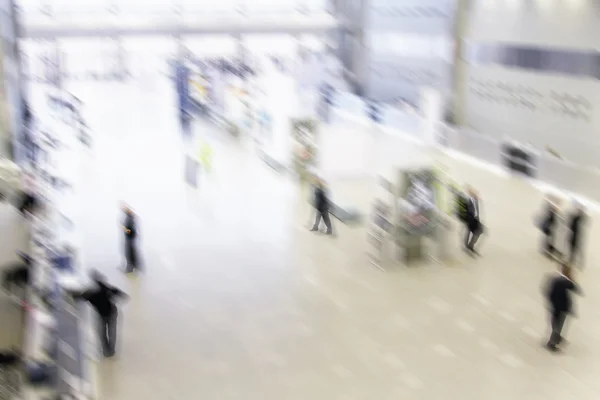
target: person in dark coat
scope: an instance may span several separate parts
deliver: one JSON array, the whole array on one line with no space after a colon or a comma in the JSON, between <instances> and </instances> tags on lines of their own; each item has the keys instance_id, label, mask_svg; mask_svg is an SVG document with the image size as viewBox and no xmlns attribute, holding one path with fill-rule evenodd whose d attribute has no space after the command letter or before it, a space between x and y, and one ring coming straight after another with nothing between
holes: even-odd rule
<instances>
[{"instance_id":1,"label":"person in dark coat","mask_svg":"<svg viewBox=\"0 0 600 400\"><path fill-rule=\"evenodd\" d=\"M137 241L138 231L136 217L132 209L124 205L123 210L125 217L122 227L124 233L125 247L125 258L126 262L125 273L131 273L140 269L137 248Z\"/></svg>"},{"instance_id":2,"label":"person in dark coat","mask_svg":"<svg viewBox=\"0 0 600 400\"><path fill-rule=\"evenodd\" d=\"M104 357L110 357L115 356L117 336L117 324L118 312L116 300L128 298L126 294L120 290L108 284L103 276L96 271L92 271L92 278L95 287L81 292L70 293L75 300L82 300L86 301L94 308L98 315L98 331L103 351Z\"/></svg>"},{"instance_id":3,"label":"person in dark coat","mask_svg":"<svg viewBox=\"0 0 600 400\"><path fill-rule=\"evenodd\" d=\"M316 210L316 215L315 222L311 231L318 231L321 219L323 219L327 229L326 234L330 235L333 233L332 229L332 225L329 216L329 212L330 204L325 185L322 180L317 178L315 183L314 200L314 206Z\"/></svg>"},{"instance_id":4,"label":"person in dark coat","mask_svg":"<svg viewBox=\"0 0 600 400\"><path fill-rule=\"evenodd\" d=\"M38 197L36 193L36 187L35 180L31 174L25 173L23 176L23 187L21 192L19 201L17 207L19 211L22 215L26 217L31 214L35 214L39 210L40 206Z\"/></svg>"},{"instance_id":5,"label":"person in dark coat","mask_svg":"<svg viewBox=\"0 0 600 400\"><path fill-rule=\"evenodd\" d=\"M483 232L483 224L481 223L480 206L480 202L479 197L475 190L471 188L468 188L466 202L466 213L465 217L466 233L464 241L464 245L465 249L468 253L473 255L478 254L475 248L476 243Z\"/></svg>"},{"instance_id":6,"label":"person in dark coat","mask_svg":"<svg viewBox=\"0 0 600 400\"><path fill-rule=\"evenodd\" d=\"M563 341L562 330L568 315L572 313L572 302L571 293L581 293L579 287L573 280L571 275L572 271L569 265L562 263L560 273L550 279L546 293L546 297L550 314L551 334L546 346L551 351L558 351L560 345Z\"/></svg>"},{"instance_id":7,"label":"person in dark coat","mask_svg":"<svg viewBox=\"0 0 600 400\"><path fill-rule=\"evenodd\" d=\"M568 241L569 249L569 261L571 265L575 265L575 263L581 261L581 242L585 223L587 218L584 209L579 205L574 212L570 215L568 223L569 227Z\"/></svg>"}]
</instances>

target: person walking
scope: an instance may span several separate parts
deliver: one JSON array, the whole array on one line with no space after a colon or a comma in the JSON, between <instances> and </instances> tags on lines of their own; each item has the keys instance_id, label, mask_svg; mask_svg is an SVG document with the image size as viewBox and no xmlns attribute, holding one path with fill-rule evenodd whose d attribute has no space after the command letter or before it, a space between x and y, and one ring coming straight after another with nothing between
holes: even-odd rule
<instances>
[{"instance_id":1,"label":"person walking","mask_svg":"<svg viewBox=\"0 0 600 400\"><path fill-rule=\"evenodd\" d=\"M128 206L124 206L123 211L125 215L124 221L121 227L124 233L125 247L125 258L126 262L125 273L131 273L139 270L139 259L137 249L137 239L138 233L136 217L132 209Z\"/></svg>"},{"instance_id":2,"label":"person walking","mask_svg":"<svg viewBox=\"0 0 600 400\"><path fill-rule=\"evenodd\" d=\"M478 253L475 248L475 246L479 238L483 231L483 226L480 220L480 205L479 196L473 188L468 188L467 193L468 195L466 201L466 213L465 217L466 233L464 243L465 250L471 255L477 255Z\"/></svg>"},{"instance_id":3,"label":"person walking","mask_svg":"<svg viewBox=\"0 0 600 400\"><path fill-rule=\"evenodd\" d=\"M315 232L319 230L319 226L322 218L326 226L326 235L333 235L331 220L330 222L329 212L330 204L326 190L325 183L320 179L316 177L314 196L314 205L316 212L315 222L311 230L311 231Z\"/></svg>"},{"instance_id":4,"label":"person walking","mask_svg":"<svg viewBox=\"0 0 600 400\"><path fill-rule=\"evenodd\" d=\"M566 264L562 262L560 272L555 276L550 279L547 289L546 294L550 316L551 334L546 346L551 351L555 352L559 350L559 347L563 340L562 332L567 316L572 313L572 303L571 292L581 293L579 286L573 281L571 268Z\"/></svg>"},{"instance_id":5,"label":"person walking","mask_svg":"<svg viewBox=\"0 0 600 400\"><path fill-rule=\"evenodd\" d=\"M92 271L91 277L95 287L78 293L72 293L72 297L76 300L83 300L89 302L91 306L95 309L98 315L98 331L103 351L104 357L114 357L116 350L118 309L115 301L121 299L126 299L127 295L119 289L109 285L103 275L96 271Z\"/></svg>"}]
</instances>

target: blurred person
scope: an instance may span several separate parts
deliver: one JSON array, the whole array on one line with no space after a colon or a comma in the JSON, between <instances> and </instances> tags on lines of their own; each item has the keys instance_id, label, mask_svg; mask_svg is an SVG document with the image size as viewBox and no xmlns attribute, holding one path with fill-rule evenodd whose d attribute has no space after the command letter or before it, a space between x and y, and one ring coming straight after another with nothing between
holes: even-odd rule
<instances>
[{"instance_id":1,"label":"blurred person","mask_svg":"<svg viewBox=\"0 0 600 400\"><path fill-rule=\"evenodd\" d=\"M124 233L125 245L125 258L126 262L125 273L131 273L140 269L137 248L137 239L138 233L136 217L132 209L126 205L122 207L125 215L124 221L121 227Z\"/></svg>"},{"instance_id":2,"label":"blurred person","mask_svg":"<svg viewBox=\"0 0 600 400\"><path fill-rule=\"evenodd\" d=\"M25 101L23 101L22 105L23 117L23 124L21 132L22 143L25 148L26 154L30 161L34 164L36 163L37 147L35 136L32 132L32 126L33 116L29 104Z\"/></svg>"},{"instance_id":3,"label":"blurred person","mask_svg":"<svg viewBox=\"0 0 600 400\"><path fill-rule=\"evenodd\" d=\"M118 309L115 301L122 299L126 299L127 295L119 289L112 286L107 283L105 277L96 271L91 271L91 277L95 287L81 292L72 292L71 295L76 300L82 300L86 301L94 308L98 315L98 331L100 338L104 356L109 357L114 356L116 351Z\"/></svg>"},{"instance_id":4,"label":"blurred person","mask_svg":"<svg viewBox=\"0 0 600 400\"><path fill-rule=\"evenodd\" d=\"M544 236L544 242L543 240L542 250L546 255L550 257L559 255L555 246L555 238L557 229L560 222L559 211L560 209L558 199L551 197L547 199L546 209L542 211L542 217L540 223L540 229Z\"/></svg>"},{"instance_id":5,"label":"blurred person","mask_svg":"<svg viewBox=\"0 0 600 400\"><path fill-rule=\"evenodd\" d=\"M582 231L587 218L584 208L580 205L577 204L575 209L569 217L568 224L569 231L567 240L568 244L569 260L570 265L575 265L575 263L580 262L582 257L581 242Z\"/></svg>"},{"instance_id":6,"label":"blurred person","mask_svg":"<svg viewBox=\"0 0 600 400\"><path fill-rule=\"evenodd\" d=\"M28 255L21 252L17 252L19 259L19 261L11 263L6 266L2 266L2 286L11 294L15 288L23 288L29 284L30 280L30 268L32 264L32 258Z\"/></svg>"},{"instance_id":7,"label":"blurred person","mask_svg":"<svg viewBox=\"0 0 600 400\"><path fill-rule=\"evenodd\" d=\"M480 200L478 194L473 188L469 187L467 190L466 209L465 219L466 233L464 243L465 250L471 255L478 255L475 246L480 236L483 232L483 226L480 220Z\"/></svg>"},{"instance_id":8,"label":"blurred person","mask_svg":"<svg viewBox=\"0 0 600 400\"><path fill-rule=\"evenodd\" d=\"M559 274L550 279L545 293L550 315L551 334L546 346L551 351L555 352L559 350L559 346L563 341L562 332L567 316L572 313L572 303L571 292L581 293L580 289L577 284L573 281L571 268L566 264L562 262Z\"/></svg>"},{"instance_id":9,"label":"blurred person","mask_svg":"<svg viewBox=\"0 0 600 400\"><path fill-rule=\"evenodd\" d=\"M25 127L29 128L32 121L33 115L31 111L31 109L27 101L23 100L22 104L23 118L23 122L25 126Z\"/></svg>"},{"instance_id":10,"label":"blurred person","mask_svg":"<svg viewBox=\"0 0 600 400\"><path fill-rule=\"evenodd\" d=\"M322 218L326 226L326 235L332 235L332 225L329 216L329 212L330 204L324 181L319 178L315 178L314 205L316 212L315 222L311 230L314 232L318 231L321 219Z\"/></svg>"},{"instance_id":11,"label":"blurred person","mask_svg":"<svg viewBox=\"0 0 600 400\"><path fill-rule=\"evenodd\" d=\"M33 215L39 208L39 202L38 197L36 193L36 184L33 175L26 171L23 176L22 185L22 189L20 195L18 206L17 208L22 215L26 217L29 215Z\"/></svg>"}]
</instances>

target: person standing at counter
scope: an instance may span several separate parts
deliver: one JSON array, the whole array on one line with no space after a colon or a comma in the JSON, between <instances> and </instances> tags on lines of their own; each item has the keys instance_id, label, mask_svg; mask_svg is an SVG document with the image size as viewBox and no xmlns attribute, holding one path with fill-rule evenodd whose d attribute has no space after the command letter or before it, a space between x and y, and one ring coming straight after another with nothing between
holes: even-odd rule
<instances>
[{"instance_id":1,"label":"person standing at counter","mask_svg":"<svg viewBox=\"0 0 600 400\"><path fill-rule=\"evenodd\" d=\"M125 257L126 263L125 272L130 273L139 270L139 259L137 249L137 239L138 233L136 217L132 209L128 206L124 206L123 211L125 215L124 221L121 227L124 233L125 247Z\"/></svg>"},{"instance_id":2,"label":"person standing at counter","mask_svg":"<svg viewBox=\"0 0 600 400\"><path fill-rule=\"evenodd\" d=\"M95 287L84 291L71 293L72 297L76 300L83 300L88 302L96 311L98 315L98 330L104 356L107 357L113 357L116 351L118 311L116 301L120 299L126 299L127 295L119 289L108 284L103 276L98 271L92 271L91 277Z\"/></svg>"}]
</instances>

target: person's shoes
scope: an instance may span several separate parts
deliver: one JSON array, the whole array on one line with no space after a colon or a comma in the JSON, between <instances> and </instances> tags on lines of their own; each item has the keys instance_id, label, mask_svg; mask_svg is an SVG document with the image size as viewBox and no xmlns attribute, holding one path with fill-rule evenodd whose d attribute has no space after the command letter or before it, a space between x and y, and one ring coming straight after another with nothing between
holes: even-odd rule
<instances>
[{"instance_id":1,"label":"person's shoes","mask_svg":"<svg viewBox=\"0 0 600 400\"><path fill-rule=\"evenodd\" d=\"M313 228L309 230L312 232L317 232L318 230L318 228L314 227Z\"/></svg>"},{"instance_id":2,"label":"person's shoes","mask_svg":"<svg viewBox=\"0 0 600 400\"><path fill-rule=\"evenodd\" d=\"M551 352L556 353L560 351L559 347L555 344L548 342L546 345L547 350L549 350Z\"/></svg>"},{"instance_id":3,"label":"person's shoes","mask_svg":"<svg viewBox=\"0 0 600 400\"><path fill-rule=\"evenodd\" d=\"M557 345L562 346L560 347L567 346L569 344L569 340L568 342L564 337L561 336L558 340L558 341Z\"/></svg>"},{"instance_id":4,"label":"person's shoes","mask_svg":"<svg viewBox=\"0 0 600 400\"><path fill-rule=\"evenodd\" d=\"M326 235L331 235L329 236L333 235L333 232L330 230L328 230L326 233Z\"/></svg>"},{"instance_id":5,"label":"person's shoes","mask_svg":"<svg viewBox=\"0 0 600 400\"><path fill-rule=\"evenodd\" d=\"M115 351L107 351L105 352L104 353L104 357L107 358L113 358L115 355Z\"/></svg>"}]
</instances>

